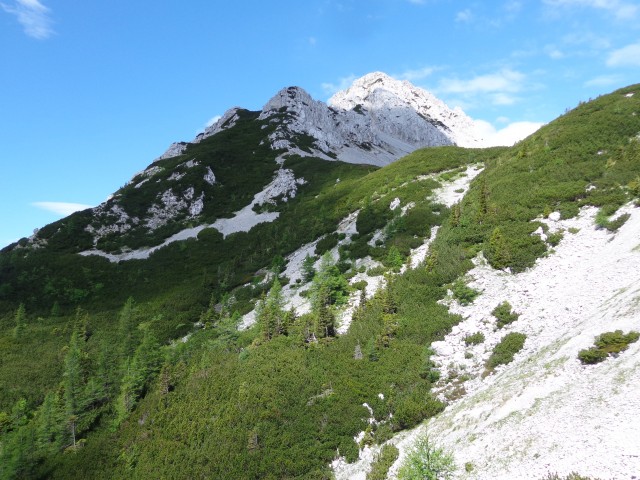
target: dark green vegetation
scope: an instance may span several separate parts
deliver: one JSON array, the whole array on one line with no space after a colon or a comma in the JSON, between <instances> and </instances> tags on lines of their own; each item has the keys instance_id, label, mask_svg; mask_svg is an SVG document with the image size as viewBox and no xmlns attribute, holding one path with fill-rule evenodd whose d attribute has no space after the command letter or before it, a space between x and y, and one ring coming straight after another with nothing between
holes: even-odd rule
<instances>
[{"instance_id":1,"label":"dark green vegetation","mask_svg":"<svg viewBox=\"0 0 640 480\"><path fill-rule=\"evenodd\" d=\"M383 446L380 452L376 456L370 470L367 474L366 479L369 480L385 480L389 469L393 464L399 455L399 450L394 445L388 444Z\"/></svg>"},{"instance_id":2,"label":"dark green vegetation","mask_svg":"<svg viewBox=\"0 0 640 480\"><path fill-rule=\"evenodd\" d=\"M561 476L557 474L549 474L541 480L598 480L597 478L580 475L574 472L565 476Z\"/></svg>"},{"instance_id":3,"label":"dark green vegetation","mask_svg":"<svg viewBox=\"0 0 640 480\"><path fill-rule=\"evenodd\" d=\"M485 373L490 373L498 366L507 364L513 361L515 354L519 352L523 347L526 339L526 335L517 332L513 332L504 336L494 348L491 355L487 361Z\"/></svg>"},{"instance_id":4,"label":"dark green vegetation","mask_svg":"<svg viewBox=\"0 0 640 480\"><path fill-rule=\"evenodd\" d=\"M368 427L366 401L380 425L370 429L368 441L383 443L392 432L412 426L444 408L429 392L438 375L430 360L430 342L441 338L459 320L438 303L452 285L462 285L460 297L473 301L461 280L480 250L494 267L517 272L529 267L548 247L533 232L541 225L533 219L552 211L574 216L582 205L597 205L610 215L624 203L637 197L640 174L640 114L640 87L633 86L580 106L512 148L472 150L449 147L422 150L382 169L293 156L284 165L306 180L294 198L269 207L281 213L277 220L225 238L214 229L204 229L197 238L169 245L147 259L113 264L102 258L75 255L90 245L83 228L93 220L86 210L40 230L48 245L35 249L26 241L0 252L0 478L156 478L159 472L167 478L327 478L327 466L337 451L351 461L358 456L354 436ZM194 185L195 196L205 194L202 218L177 220L150 236L138 228L121 237L105 238L101 247L110 250L156 244L192 222L211 222L244 206L273 178L276 154L259 143L271 131L245 111L237 126L189 148L183 156L157 162L161 169L137 190L130 184L119 191L118 201L132 215L166 189L173 168L184 174L176 191ZM335 314L349 289L343 280L354 274L353 260L369 255L383 263L386 271L397 270L411 249L421 244L434 226L441 226L423 266L392 278L389 286L356 311L348 334L335 336ZM325 238L317 255L341 241L338 263L315 270L308 260L304 272L314 309L302 316L282 309L274 276L281 272L284 256L319 237ZM450 210L428 198L443 172L448 177L477 162L486 166L461 203ZM345 240L334 233L340 220L358 210L358 233ZM262 306L257 327L239 332L235 324L258 303ZM402 206L416 202L404 217L388 207L398 197ZM201 182L207 165L216 173L216 185ZM194 157L200 164L187 172L183 164ZM369 244L377 230L383 230L374 246ZM514 340L505 353L517 351ZM178 339L191 332L187 343Z\"/></svg>"},{"instance_id":5,"label":"dark green vegetation","mask_svg":"<svg viewBox=\"0 0 640 480\"><path fill-rule=\"evenodd\" d=\"M410 451L399 470L398 475L398 480L446 480L450 479L455 471L455 465L453 454L435 445L429 438L425 436L417 441L415 447Z\"/></svg>"},{"instance_id":6,"label":"dark green vegetation","mask_svg":"<svg viewBox=\"0 0 640 480\"><path fill-rule=\"evenodd\" d=\"M472 345L477 345L482 343L485 341L485 337L483 333L481 332L477 332L469 335L464 338L465 343L467 346Z\"/></svg>"},{"instance_id":7,"label":"dark green vegetation","mask_svg":"<svg viewBox=\"0 0 640 480\"><path fill-rule=\"evenodd\" d=\"M609 356L616 356L627 349L630 344L636 342L640 337L640 333L632 330L625 335L620 329L613 332L606 332L596 337L593 347L581 350L578 354L579 360L584 364L593 364L602 362Z\"/></svg>"},{"instance_id":8,"label":"dark green vegetation","mask_svg":"<svg viewBox=\"0 0 640 480\"><path fill-rule=\"evenodd\" d=\"M506 300L493 309L492 314L497 320L497 327L500 328L515 321L519 318L519 314L513 311L511 306Z\"/></svg>"}]
</instances>

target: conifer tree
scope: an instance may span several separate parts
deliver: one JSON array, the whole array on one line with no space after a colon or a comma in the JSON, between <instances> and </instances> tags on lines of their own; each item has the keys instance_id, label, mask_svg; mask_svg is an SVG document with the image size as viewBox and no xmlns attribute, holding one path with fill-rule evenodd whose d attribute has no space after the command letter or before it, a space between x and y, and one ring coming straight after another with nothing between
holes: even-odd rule
<instances>
[{"instance_id":1,"label":"conifer tree","mask_svg":"<svg viewBox=\"0 0 640 480\"><path fill-rule=\"evenodd\" d=\"M200 316L200 322L206 326L209 325L215 325L219 319L219 315L216 311L216 299L214 294L212 292L207 310L203 312Z\"/></svg>"},{"instance_id":2,"label":"conifer tree","mask_svg":"<svg viewBox=\"0 0 640 480\"><path fill-rule=\"evenodd\" d=\"M129 297L125 303L119 315L119 322L118 331L121 344L120 351L120 356L122 360L132 357L135 351L137 335L135 325L135 303L133 298Z\"/></svg>"},{"instance_id":3,"label":"conifer tree","mask_svg":"<svg viewBox=\"0 0 640 480\"><path fill-rule=\"evenodd\" d=\"M304 282L308 282L312 281L316 273L314 266L316 260L308 254L304 258L302 265L302 269L303 277Z\"/></svg>"},{"instance_id":4,"label":"conifer tree","mask_svg":"<svg viewBox=\"0 0 640 480\"><path fill-rule=\"evenodd\" d=\"M403 257L395 245L392 245L390 248L386 258L386 265L394 270L399 270L405 262Z\"/></svg>"},{"instance_id":5,"label":"conifer tree","mask_svg":"<svg viewBox=\"0 0 640 480\"><path fill-rule=\"evenodd\" d=\"M38 409L34 420L35 424L36 447L45 454L49 454L58 450L63 444L65 433L64 422L64 407L60 398L56 393L48 393L45 397L43 402Z\"/></svg>"},{"instance_id":6,"label":"conifer tree","mask_svg":"<svg viewBox=\"0 0 640 480\"><path fill-rule=\"evenodd\" d=\"M143 337L132 358L125 360L124 373L120 388L120 393L116 400L116 415L115 426L119 425L128 415L133 409L139 400L144 394L150 379L154 377L160 370L164 361L160 345L151 328L150 323L142 323L139 328L143 331Z\"/></svg>"},{"instance_id":7,"label":"conifer tree","mask_svg":"<svg viewBox=\"0 0 640 480\"><path fill-rule=\"evenodd\" d=\"M13 332L14 338L18 339L22 337L25 331L26 327L26 311L25 307L23 303L21 303L18 308L14 316L15 320L15 326Z\"/></svg>"},{"instance_id":8,"label":"conifer tree","mask_svg":"<svg viewBox=\"0 0 640 480\"><path fill-rule=\"evenodd\" d=\"M75 449L76 443L77 425L80 418L84 387L82 366L83 360L82 344L84 341L77 329L74 329L65 357L64 362L63 384L64 390L64 412L72 443Z\"/></svg>"},{"instance_id":9,"label":"conifer tree","mask_svg":"<svg viewBox=\"0 0 640 480\"><path fill-rule=\"evenodd\" d=\"M287 320L284 309L284 302L282 296L282 287L276 277L267 295L263 297L258 306L257 315L257 322L262 330L264 339L268 340L277 335L285 334L287 329Z\"/></svg>"},{"instance_id":10,"label":"conifer tree","mask_svg":"<svg viewBox=\"0 0 640 480\"><path fill-rule=\"evenodd\" d=\"M497 269L503 269L510 265L511 256L507 242L500 228L496 226L491 235L489 241L489 245L486 253L490 264Z\"/></svg>"}]
</instances>

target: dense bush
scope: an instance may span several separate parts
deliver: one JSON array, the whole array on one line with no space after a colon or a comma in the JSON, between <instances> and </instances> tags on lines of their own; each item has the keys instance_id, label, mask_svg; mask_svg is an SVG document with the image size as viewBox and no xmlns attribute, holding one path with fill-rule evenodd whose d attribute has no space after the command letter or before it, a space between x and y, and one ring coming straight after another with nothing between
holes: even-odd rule
<instances>
[{"instance_id":1,"label":"dense bush","mask_svg":"<svg viewBox=\"0 0 640 480\"><path fill-rule=\"evenodd\" d=\"M451 288L453 296L461 305L468 305L472 303L475 299L481 292L474 289L468 286L462 278L458 278L452 285Z\"/></svg>"},{"instance_id":2,"label":"dense bush","mask_svg":"<svg viewBox=\"0 0 640 480\"><path fill-rule=\"evenodd\" d=\"M366 476L366 480L385 480L389 469L393 464L399 455L399 451L395 445L388 444L383 446L374 459L370 470Z\"/></svg>"},{"instance_id":3,"label":"dense bush","mask_svg":"<svg viewBox=\"0 0 640 480\"><path fill-rule=\"evenodd\" d=\"M486 366L487 372L491 372L496 366L507 364L513 361L514 355L520 351L523 347L527 335L520 333L514 332L506 335L500 341L494 348L491 355L487 361Z\"/></svg>"},{"instance_id":4,"label":"dense bush","mask_svg":"<svg viewBox=\"0 0 640 480\"><path fill-rule=\"evenodd\" d=\"M485 337L483 333L481 332L476 332L476 333L468 335L464 338L464 341L467 346L472 345L477 345L482 343L485 341Z\"/></svg>"},{"instance_id":5,"label":"dense bush","mask_svg":"<svg viewBox=\"0 0 640 480\"><path fill-rule=\"evenodd\" d=\"M631 331L625 335L620 329L613 332L606 332L596 337L593 347L581 350L578 354L579 360L584 364L595 364L603 361L610 355L614 356L626 350L630 344L636 342L640 337L640 333L635 331Z\"/></svg>"},{"instance_id":6,"label":"dense bush","mask_svg":"<svg viewBox=\"0 0 640 480\"><path fill-rule=\"evenodd\" d=\"M493 309L491 313L497 320L497 327L500 328L515 321L519 318L519 314L513 311L511 306L506 300Z\"/></svg>"},{"instance_id":7,"label":"dense bush","mask_svg":"<svg viewBox=\"0 0 640 480\"><path fill-rule=\"evenodd\" d=\"M414 447L409 453L398 471L398 480L446 480L451 479L455 471L455 463L453 454L437 446L426 436L417 441Z\"/></svg>"}]
</instances>

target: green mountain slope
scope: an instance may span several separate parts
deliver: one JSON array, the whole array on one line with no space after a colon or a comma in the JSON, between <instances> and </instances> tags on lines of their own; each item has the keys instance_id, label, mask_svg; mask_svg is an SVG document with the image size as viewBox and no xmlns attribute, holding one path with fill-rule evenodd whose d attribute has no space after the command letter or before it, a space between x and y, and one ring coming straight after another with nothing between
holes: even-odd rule
<instances>
[{"instance_id":1,"label":"green mountain slope","mask_svg":"<svg viewBox=\"0 0 640 480\"><path fill-rule=\"evenodd\" d=\"M207 228L195 238L169 245L143 260L110 263L106 258L78 256L77 252L92 246L83 232L90 219L84 211L41 230L48 244L38 249L26 242L0 253L0 386L1 478L329 478L328 464L337 454L355 460L359 449L352 437L364 430L364 442L382 442L394 432L415 425L444 407L428 392L437 375L429 361L429 344L443 335L459 320L436 302L470 266L470 260L482 249L493 267L522 271L547 252L550 246L532 234L541 224L531 220L555 210L572 217L583 204L602 207L602 227L616 227L608 218L618 207L640 195L640 86L635 85L579 106L512 148L470 150L451 147L424 149L381 169L294 156L283 163L306 182L292 199L272 206L281 214L276 220L227 237ZM388 286L356 312L348 333L336 337L318 326L329 313L341 307L339 299L317 304L310 313L289 319L275 335L263 314L256 327L239 333L235 324L272 288L266 269L279 271L280 259L303 245L335 231L341 219L358 210L358 232L340 249L341 259L310 284L314 303L326 290L340 295L344 279L356 274L355 259L369 255L394 269L393 249L402 257L421 244L432 226L441 225L424 265L389 277ZM161 161L161 183L194 156L213 169L221 186L198 185L220 203L203 214L207 223L244 207L270 180L276 168L275 152L260 152L260 135L247 112L246 123L210 138L175 158ZM461 203L450 210L433 202L430 192L468 164L486 165ZM127 235L103 239L103 249L150 246L189 224L185 217L150 240L133 228ZM130 216L161 192L150 180L136 190L134 183L117 192ZM403 218L388 206L397 197L401 206L414 205ZM181 178L185 187L202 178L203 170ZM369 243L380 227L386 234L377 246ZM189 332L193 333L187 342L168 343ZM286 317L277 304L276 318ZM193 330L199 320L206 327Z\"/></svg>"}]
</instances>

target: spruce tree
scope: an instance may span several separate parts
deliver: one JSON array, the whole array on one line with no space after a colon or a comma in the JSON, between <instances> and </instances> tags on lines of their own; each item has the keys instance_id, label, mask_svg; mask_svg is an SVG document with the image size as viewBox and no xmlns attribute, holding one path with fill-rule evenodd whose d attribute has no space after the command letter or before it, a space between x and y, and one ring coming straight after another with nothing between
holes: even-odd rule
<instances>
[{"instance_id":1,"label":"spruce tree","mask_svg":"<svg viewBox=\"0 0 640 480\"><path fill-rule=\"evenodd\" d=\"M15 326L13 332L14 338L18 339L22 337L25 331L26 327L26 311L25 307L23 303L21 303L18 308L14 316L15 320Z\"/></svg>"},{"instance_id":2,"label":"spruce tree","mask_svg":"<svg viewBox=\"0 0 640 480\"><path fill-rule=\"evenodd\" d=\"M314 266L315 262L315 258L307 254L304 259L302 264L302 268L303 278L304 282L308 282L312 281L316 273Z\"/></svg>"},{"instance_id":3,"label":"spruce tree","mask_svg":"<svg viewBox=\"0 0 640 480\"><path fill-rule=\"evenodd\" d=\"M120 342L120 356L122 360L132 357L135 351L137 341L137 334L135 326L135 303L133 298L129 297L125 303L119 315L119 321L118 330Z\"/></svg>"}]
</instances>

